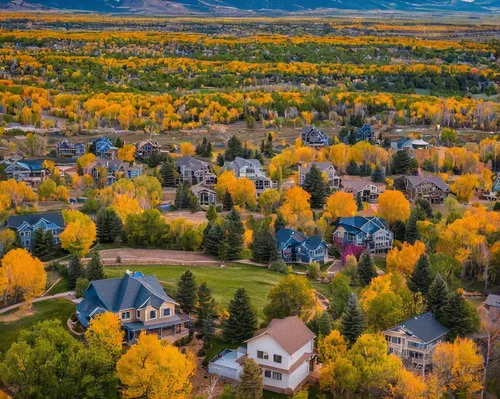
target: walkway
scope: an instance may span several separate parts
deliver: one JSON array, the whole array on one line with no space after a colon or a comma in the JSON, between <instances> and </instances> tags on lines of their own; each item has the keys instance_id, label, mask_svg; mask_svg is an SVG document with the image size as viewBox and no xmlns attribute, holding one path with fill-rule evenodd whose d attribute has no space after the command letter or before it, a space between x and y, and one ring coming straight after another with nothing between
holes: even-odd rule
<instances>
[{"instance_id":1,"label":"walkway","mask_svg":"<svg viewBox=\"0 0 500 399\"><path fill-rule=\"evenodd\" d=\"M35 303L47 300L62 298L72 301L75 299L75 292L73 291L67 291L69 292L65 292L56 294L50 296L46 296L38 297L32 300L32 303ZM2 314L23 306L28 302L21 302L6 307L1 309L0 310L0 314Z\"/></svg>"}]
</instances>

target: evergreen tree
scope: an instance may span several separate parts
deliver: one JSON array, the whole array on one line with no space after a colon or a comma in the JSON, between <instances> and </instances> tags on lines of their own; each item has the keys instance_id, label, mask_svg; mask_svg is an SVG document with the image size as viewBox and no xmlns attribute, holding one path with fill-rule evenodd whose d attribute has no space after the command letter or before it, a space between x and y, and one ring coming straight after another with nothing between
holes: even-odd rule
<instances>
[{"instance_id":1,"label":"evergreen tree","mask_svg":"<svg viewBox=\"0 0 500 399\"><path fill-rule=\"evenodd\" d=\"M121 137L117 137L115 143L115 147L120 148L124 147L123 146L123 143L121 139L119 138Z\"/></svg>"},{"instance_id":2,"label":"evergreen tree","mask_svg":"<svg viewBox=\"0 0 500 399\"><path fill-rule=\"evenodd\" d=\"M282 214L278 210L276 219L274 223L274 228L275 232L279 231L281 229L286 227L287 225L287 223Z\"/></svg>"},{"instance_id":3,"label":"evergreen tree","mask_svg":"<svg viewBox=\"0 0 500 399\"><path fill-rule=\"evenodd\" d=\"M420 292L425 299L428 295L429 289L433 281L432 271L428 255L423 253L419 259L407 283L408 288L415 293Z\"/></svg>"},{"instance_id":4,"label":"evergreen tree","mask_svg":"<svg viewBox=\"0 0 500 399\"><path fill-rule=\"evenodd\" d=\"M195 150L197 155L204 157L209 158L212 156L212 144L208 141L206 137L204 137L201 143L197 145L196 150Z\"/></svg>"},{"instance_id":5,"label":"evergreen tree","mask_svg":"<svg viewBox=\"0 0 500 399\"><path fill-rule=\"evenodd\" d=\"M46 252L45 257L49 258L53 255L54 249L54 238L53 234L51 230L47 230L44 234L43 239L46 250Z\"/></svg>"},{"instance_id":6,"label":"evergreen tree","mask_svg":"<svg viewBox=\"0 0 500 399\"><path fill-rule=\"evenodd\" d=\"M355 199L356 199L356 203L357 209L358 212L363 210L364 208L362 200L361 194L362 193L358 192Z\"/></svg>"},{"instance_id":7,"label":"evergreen tree","mask_svg":"<svg viewBox=\"0 0 500 399\"><path fill-rule=\"evenodd\" d=\"M395 153L392 158L392 174L405 174L410 172L412 165L412 161L410 157L406 151L400 150Z\"/></svg>"},{"instance_id":8,"label":"evergreen tree","mask_svg":"<svg viewBox=\"0 0 500 399\"><path fill-rule=\"evenodd\" d=\"M47 253L46 245L44 237L44 232L43 228L39 227L41 228L36 229L33 234L33 245L32 252L33 256L40 258L43 258Z\"/></svg>"},{"instance_id":9,"label":"evergreen tree","mask_svg":"<svg viewBox=\"0 0 500 399\"><path fill-rule=\"evenodd\" d=\"M206 235L206 239L204 245L204 251L209 254L213 256L217 256L218 258L219 252L219 248L224 240L224 230L222 227L220 222L215 222L209 229Z\"/></svg>"},{"instance_id":10,"label":"evergreen tree","mask_svg":"<svg viewBox=\"0 0 500 399\"><path fill-rule=\"evenodd\" d=\"M352 176L359 175L359 168L356 162L352 159L351 160L347 166L346 168L346 172L347 174Z\"/></svg>"},{"instance_id":11,"label":"evergreen tree","mask_svg":"<svg viewBox=\"0 0 500 399\"><path fill-rule=\"evenodd\" d=\"M370 176L372 172L371 167L364 159L359 169L359 174L362 176Z\"/></svg>"},{"instance_id":12,"label":"evergreen tree","mask_svg":"<svg viewBox=\"0 0 500 399\"><path fill-rule=\"evenodd\" d=\"M372 174L371 173L371 178L373 182L378 182L382 183L385 182L385 177L381 167L378 165L377 165L374 170Z\"/></svg>"},{"instance_id":13,"label":"evergreen tree","mask_svg":"<svg viewBox=\"0 0 500 399\"><path fill-rule=\"evenodd\" d=\"M418 230L417 223L419 221L425 220L425 212L418 205L412 209L409 217L405 227L405 240L409 243L413 244L420 238L420 234Z\"/></svg>"},{"instance_id":14,"label":"evergreen tree","mask_svg":"<svg viewBox=\"0 0 500 399\"><path fill-rule=\"evenodd\" d=\"M356 294L352 293L349 298L346 307L345 311L342 317L340 333L345 337L351 347L354 344L359 336L363 333L365 325L364 320L364 316L358 305Z\"/></svg>"},{"instance_id":15,"label":"evergreen tree","mask_svg":"<svg viewBox=\"0 0 500 399\"><path fill-rule=\"evenodd\" d=\"M224 154L224 160L227 161L233 161L237 157L242 157L243 155L243 148L241 140L237 137L233 135L228 141L227 144L227 148Z\"/></svg>"},{"instance_id":16,"label":"evergreen tree","mask_svg":"<svg viewBox=\"0 0 500 399\"><path fill-rule=\"evenodd\" d=\"M263 379L261 370L258 364L252 359L249 358L244 361L243 365L243 369L240 377L240 381L237 390L236 395L236 399L263 399Z\"/></svg>"},{"instance_id":17,"label":"evergreen tree","mask_svg":"<svg viewBox=\"0 0 500 399\"><path fill-rule=\"evenodd\" d=\"M394 239L402 242L405 240L406 234L406 227L404 222L400 220L397 220L394 224L392 230L394 234Z\"/></svg>"},{"instance_id":18,"label":"evergreen tree","mask_svg":"<svg viewBox=\"0 0 500 399\"><path fill-rule=\"evenodd\" d=\"M185 209L190 208L191 203L190 200L190 192L192 195L192 193L189 186L187 182L182 182L176 190L176 194L174 202L175 207L178 209Z\"/></svg>"},{"instance_id":19,"label":"evergreen tree","mask_svg":"<svg viewBox=\"0 0 500 399\"><path fill-rule=\"evenodd\" d=\"M213 223L217 218L217 212L216 208L214 204L210 204L206 212L206 217L209 222L209 223Z\"/></svg>"},{"instance_id":20,"label":"evergreen tree","mask_svg":"<svg viewBox=\"0 0 500 399\"><path fill-rule=\"evenodd\" d=\"M193 313L196 309L197 295L197 288L196 281L195 277L192 272L188 269L182 274L178 283L176 295L177 302L178 302L180 307L185 313L189 314Z\"/></svg>"},{"instance_id":21,"label":"evergreen tree","mask_svg":"<svg viewBox=\"0 0 500 399\"><path fill-rule=\"evenodd\" d=\"M187 194L187 196L188 208L189 208L191 212L196 212L202 209L200 207L198 198L190 189Z\"/></svg>"},{"instance_id":22,"label":"evergreen tree","mask_svg":"<svg viewBox=\"0 0 500 399\"><path fill-rule=\"evenodd\" d=\"M310 169L310 171L306 174L303 186L304 190L311 194L310 203L312 208L322 208L324 204L329 192L329 188L327 183L323 177L322 173L318 167L313 164Z\"/></svg>"},{"instance_id":23,"label":"evergreen tree","mask_svg":"<svg viewBox=\"0 0 500 399\"><path fill-rule=\"evenodd\" d=\"M240 259L242 250L243 250L245 228L241 220L240 214L233 208L226 216L226 220L225 224L227 241L228 247L227 260L233 260Z\"/></svg>"},{"instance_id":24,"label":"evergreen tree","mask_svg":"<svg viewBox=\"0 0 500 399\"><path fill-rule=\"evenodd\" d=\"M214 317L210 316L207 316L201 320L202 331L203 335L203 341L207 343L210 342L215 332L215 326Z\"/></svg>"},{"instance_id":25,"label":"evergreen tree","mask_svg":"<svg viewBox=\"0 0 500 399\"><path fill-rule=\"evenodd\" d=\"M68 284L70 289L74 289L76 287L76 283L77 279L84 276L84 272L83 268L82 263L78 255L72 255L68 267Z\"/></svg>"},{"instance_id":26,"label":"evergreen tree","mask_svg":"<svg viewBox=\"0 0 500 399\"><path fill-rule=\"evenodd\" d=\"M232 343L241 343L252 337L256 327L257 318L251 304L250 298L244 287L239 289L234 293L234 298L230 301L228 309L230 315L223 328L223 335L226 340Z\"/></svg>"},{"instance_id":27,"label":"evergreen tree","mask_svg":"<svg viewBox=\"0 0 500 399\"><path fill-rule=\"evenodd\" d=\"M196 308L196 311L199 323L201 324L204 319L208 317L213 319L216 315L216 304L215 300L212 296L212 290L208 286L206 282L203 282L198 288L197 294L198 300Z\"/></svg>"},{"instance_id":28,"label":"evergreen tree","mask_svg":"<svg viewBox=\"0 0 500 399\"><path fill-rule=\"evenodd\" d=\"M278 258L278 254L277 243L274 232L271 228L270 222L270 218L265 218L261 223L258 228L253 235L252 252L252 259L257 262L268 263L272 262Z\"/></svg>"},{"instance_id":29,"label":"evergreen tree","mask_svg":"<svg viewBox=\"0 0 500 399\"><path fill-rule=\"evenodd\" d=\"M321 315L318 322L318 331L322 336L326 336L329 335L333 327L332 326L332 319L330 315L327 311L324 311Z\"/></svg>"},{"instance_id":30,"label":"evergreen tree","mask_svg":"<svg viewBox=\"0 0 500 399\"><path fill-rule=\"evenodd\" d=\"M432 208L430 204L427 200L423 198L419 198L415 203L417 205L424 211L426 215L426 219L428 219L432 218L433 214L433 212Z\"/></svg>"},{"instance_id":31,"label":"evergreen tree","mask_svg":"<svg viewBox=\"0 0 500 399\"><path fill-rule=\"evenodd\" d=\"M428 291L427 300L429 308L437 319L440 319L444 308L448 302L449 297L449 293L447 284L444 278L439 274L434 278L434 279Z\"/></svg>"},{"instance_id":32,"label":"evergreen tree","mask_svg":"<svg viewBox=\"0 0 500 399\"><path fill-rule=\"evenodd\" d=\"M105 279L104 267L102 262L100 258L100 255L98 251L94 250L90 261L87 265L85 272L85 276L89 281Z\"/></svg>"},{"instance_id":33,"label":"evergreen tree","mask_svg":"<svg viewBox=\"0 0 500 399\"><path fill-rule=\"evenodd\" d=\"M123 224L120 218L112 208L102 208L98 211L96 219L97 237L100 242L115 242L116 240L121 234L123 230Z\"/></svg>"},{"instance_id":34,"label":"evergreen tree","mask_svg":"<svg viewBox=\"0 0 500 399\"><path fill-rule=\"evenodd\" d=\"M176 187L176 172L170 160L167 160L162 163L162 165L160 169L160 175L161 179L162 187Z\"/></svg>"},{"instance_id":35,"label":"evergreen tree","mask_svg":"<svg viewBox=\"0 0 500 399\"><path fill-rule=\"evenodd\" d=\"M223 201L223 210L226 211L230 211L233 207L234 203L231 195L229 191L229 190L226 189L226 190Z\"/></svg>"},{"instance_id":36,"label":"evergreen tree","mask_svg":"<svg viewBox=\"0 0 500 399\"><path fill-rule=\"evenodd\" d=\"M359 259L358 266L358 273L361 285L366 286L370 284L371 280L377 276L376 269L371 256L369 252L366 249L361 255Z\"/></svg>"},{"instance_id":37,"label":"evergreen tree","mask_svg":"<svg viewBox=\"0 0 500 399\"><path fill-rule=\"evenodd\" d=\"M224 166L224 162L225 162L223 153L221 152L220 151L217 155L216 160L216 164L221 167Z\"/></svg>"},{"instance_id":38,"label":"evergreen tree","mask_svg":"<svg viewBox=\"0 0 500 399\"><path fill-rule=\"evenodd\" d=\"M463 297L463 293L459 290L451 294L447 304L443 307L440 322L451 330L447 337L451 340L457 337L464 337L479 330L480 322L479 316L477 310Z\"/></svg>"}]
</instances>

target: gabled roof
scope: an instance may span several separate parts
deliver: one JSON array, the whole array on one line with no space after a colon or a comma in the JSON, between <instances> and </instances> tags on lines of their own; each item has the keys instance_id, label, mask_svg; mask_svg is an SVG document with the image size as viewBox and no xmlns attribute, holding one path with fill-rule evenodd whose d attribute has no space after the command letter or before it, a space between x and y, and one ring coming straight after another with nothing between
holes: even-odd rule
<instances>
[{"instance_id":1,"label":"gabled roof","mask_svg":"<svg viewBox=\"0 0 500 399\"><path fill-rule=\"evenodd\" d=\"M215 194L215 191L212 189L208 187L203 184L198 184L191 187L191 190L195 195L201 192L206 191Z\"/></svg>"},{"instance_id":2,"label":"gabled roof","mask_svg":"<svg viewBox=\"0 0 500 399\"><path fill-rule=\"evenodd\" d=\"M334 165L330 162L311 162L306 165L308 166L300 166L300 173L302 174L306 174L309 172L313 165L317 167L320 171L323 171Z\"/></svg>"},{"instance_id":3,"label":"gabled roof","mask_svg":"<svg viewBox=\"0 0 500 399\"><path fill-rule=\"evenodd\" d=\"M404 331L408 336L412 336L418 338L423 342L428 343L442 336L450 331L450 330L438 322L430 312L428 312L409 319L397 325L393 328L386 331L396 331L400 329Z\"/></svg>"},{"instance_id":4,"label":"gabled roof","mask_svg":"<svg viewBox=\"0 0 500 399\"><path fill-rule=\"evenodd\" d=\"M262 168L262 166L259 160L257 159L245 159L237 156L233 162L234 163L241 169L241 168L250 164L254 166L256 168Z\"/></svg>"},{"instance_id":5,"label":"gabled roof","mask_svg":"<svg viewBox=\"0 0 500 399\"><path fill-rule=\"evenodd\" d=\"M64 220L61 212L48 212L46 213L39 213L23 215L13 216L9 216L7 224L8 227L16 229L24 223L28 223L30 225L34 225L38 223L41 219L45 219L45 220L54 224L61 227L65 226Z\"/></svg>"},{"instance_id":6,"label":"gabled roof","mask_svg":"<svg viewBox=\"0 0 500 399\"><path fill-rule=\"evenodd\" d=\"M19 160L14 162L7 167L5 171L9 171L16 164L22 167L31 171L38 171L42 170L42 168L43 160L30 160L22 159L24 160Z\"/></svg>"},{"instance_id":7,"label":"gabled roof","mask_svg":"<svg viewBox=\"0 0 500 399\"><path fill-rule=\"evenodd\" d=\"M274 233L279 247L284 248L286 244L293 245L306 241L307 237L303 234L295 230L287 228L283 228Z\"/></svg>"},{"instance_id":8,"label":"gabled roof","mask_svg":"<svg viewBox=\"0 0 500 399\"><path fill-rule=\"evenodd\" d=\"M272 338L282 348L289 354L292 355L298 350L315 338L315 334L296 316L291 316L284 319L273 319L267 328L260 334L246 341L247 342L254 340L261 337L268 336Z\"/></svg>"},{"instance_id":9,"label":"gabled roof","mask_svg":"<svg viewBox=\"0 0 500 399\"><path fill-rule=\"evenodd\" d=\"M321 246L326 247L326 244L320 236L312 236L307 239L307 240L303 242L302 246L309 250L315 250L319 247Z\"/></svg>"},{"instance_id":10,"label":"gabled roof","mask_svg":"<svg viewBox=\"0 0 500 399\"><path fill-rule=\"evenodd\" d=\"M341 179L341 183L342 187L351 189L356 191L357 192L364 190L366 186L372 185L376 187L380 190L380 189L385 187L385 183L379 183L362 179Z\"/></svg>"},{"instance_id":11,"label":"gabled roof","mask_svg":"<svg viewBox=\"0 0 500 399\"><path fill-rule=\"evenodd\" d=\"M208 168L209 164L206 162L197 159L191 156L187 155L186 155L179 158L175 161L176 167L184 166L192 170L196 170Z\"/></svg>"},{"instance_id":12,"label":"gabled roof","mask_svg":"<svg viewBox=\"0 0 500 399\"><path fill-rule=\"evenodd\" d=\"M370 234L374 234L376 232L381 229L385 230L389 230L385 223L385 221L375 216L370 217L359 216L349 217L341 218L338 225L344 227L348 232L356 234L362 231Z\"/></svg>"},{"instance_id":13,"label":"gabled roof","mask_svg":"<svg viewBox=\"0 0 500 399\"><path fill-rule=\"evenodd\" d=\"M405 176L408 181L413 187L427 180L428 181L434 184L444 191L449 191L449 186L443 180L440 176L433 176L435 175L425 177L423 176L419 176L407 175L409 176Z\"/></svg>"}]
</instances>

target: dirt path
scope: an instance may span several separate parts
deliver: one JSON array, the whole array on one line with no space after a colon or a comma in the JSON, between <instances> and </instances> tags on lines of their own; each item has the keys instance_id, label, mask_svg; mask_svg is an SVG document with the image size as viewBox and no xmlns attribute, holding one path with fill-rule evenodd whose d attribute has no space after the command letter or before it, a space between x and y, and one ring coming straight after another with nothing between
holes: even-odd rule
<instances>
[{"instance_id":1,"label":"dirt path","mask_svg":"<svg viewBox=\"0 0 500 399\"><path fill-rule=\"evenodd\" d=\"M203 253L197 252L151 249L118 248L116 249L109 249L100 251L101 258L106 265L112 264L116 264L117 257L120 257L120 263L134 265L161 264L178 264L182 265L186 264L193 265L197 264L211 266L219 266L221 262Z\"/></svg>"}]
</instances>

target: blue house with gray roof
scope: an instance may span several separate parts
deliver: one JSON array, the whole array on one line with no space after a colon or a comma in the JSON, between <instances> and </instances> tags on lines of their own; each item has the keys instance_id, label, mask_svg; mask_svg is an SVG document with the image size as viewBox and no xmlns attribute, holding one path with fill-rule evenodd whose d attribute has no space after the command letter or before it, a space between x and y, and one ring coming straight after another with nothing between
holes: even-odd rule
<instances>
[{"instance_id":1,"label":"blue house with gray roof","mask_svg":"<svg viewBox=\"0 0 500 399\"><path fill-rule=\"evenodd\" d=\"M22 159L14 162L7 166L5 170L5 174L7 179L13 179L19 182L23 181L27 184L33 187L38 187L43 180L48 176L48 171L42 167L44 160L30 160Z\"/></svg>"},{"instance_id":2,"label":"blue house with gray roof","mask_svg":"<svg viewBox=\"0 0 500 399\"><path fill-rule=\"evenodd\" d=\"M290 263L298 262L305 263L317 262L324 263L327 252L327 245L321 237L317 236L306 237L305 235L295 230L287 228L282 228L275 233L276 238L279 251L281 257L285 262Z\"/></svg>"},{"instance_id":3,"label":"blue house with gray roof","mask_svg":"<svg viewBox=\"0 0 500 399\"><path fill-rule=\"evenodd\" d=\"M51 212L47 213L42 213L22 215L13 216L9 216L7 223L7 227L15 230L19 237L23 247L28 250L31 250L33 246L33 236L35 231L41 228L45 232L50 231L53 236L53 244L56 245L60 244L59 238L59 234L64 230L65 226L64 220L61 212Z\"/></svg>"},{"instance_id":4,"label":"blue house with gray roof","mask_svg":"<svg viewBox=\"0 0 500 399\"><path fill-rule=\"evenodd\" d=\"M352 217L341 218L337 228L333 234L333 241L341 246L352 244L353 245L365 247L371 253L384 253L389 251L393 247L394 234L387 226L384 220L377 217L354 216Z\"/></svg>"},{"instance_id":5,"label":"blue house with gray roof","mask_svg":"<svg viewBox=\"0 0 500 399\"><path fill-rule=\"evenodd\" d=\"M166 294L156 276L150 275L145 276L142 272L133 272L127 271L122 278L117 278L91 281L85 293L85 297L82 302L77 305L77 317L84 328L88 327L93 316L106 312L111 312L118 316L126 333L126 340L135 341L141 332L145 331L149 334L157 334L160 339L174 335L187 335L190 324L190 319L188 315L176 312L176 302Z\"/></svg>"}]
</instances>

